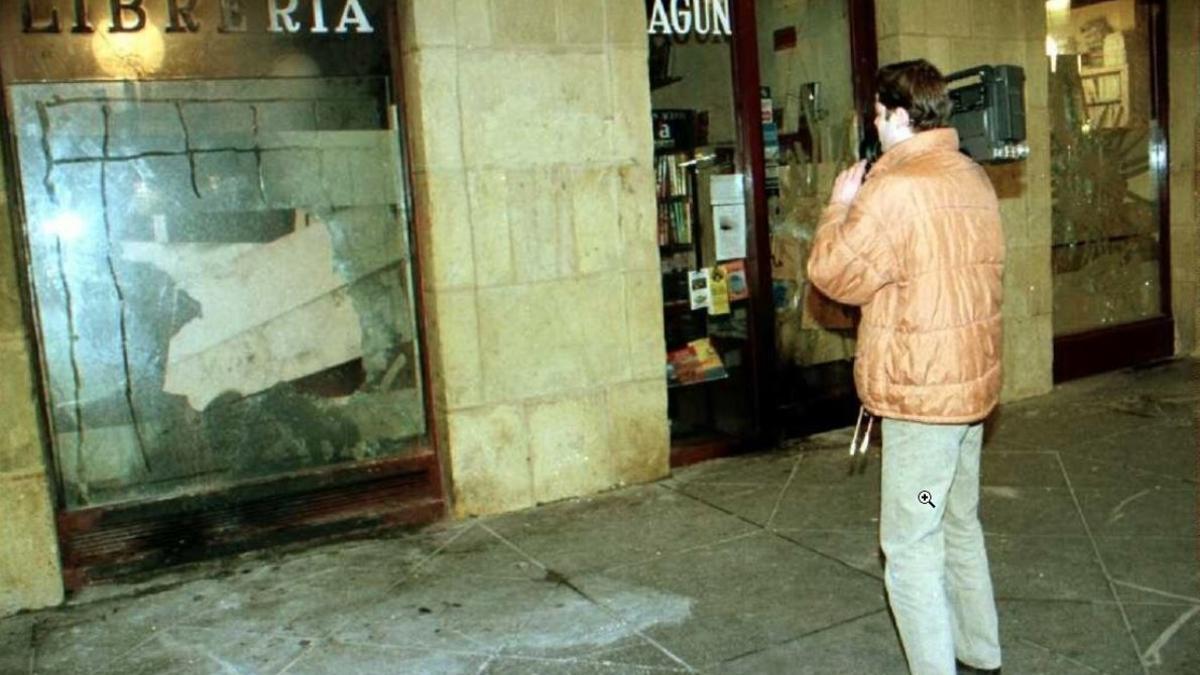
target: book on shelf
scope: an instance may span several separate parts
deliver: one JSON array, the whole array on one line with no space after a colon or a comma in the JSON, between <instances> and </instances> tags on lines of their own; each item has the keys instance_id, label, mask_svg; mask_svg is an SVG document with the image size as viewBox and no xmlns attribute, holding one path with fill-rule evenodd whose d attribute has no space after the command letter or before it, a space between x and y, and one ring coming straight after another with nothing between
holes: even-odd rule
<instances>
[{"instance_id":1,"label":"book on shelf","mask_svg":"<svg viewBox=\"0 0 1200 675\"><path fill-rule=\"evenodd\" d=\"M658 202L658 239L660 247L677 244L690 245L693 239L692 235L694 214L689 177L687 168L681 165L688 157L684 154L670 154L658 156L656 173Z\"/></svg>"},{"instance_id":2,"label":"book on shelf","mask_svg":"<svg viewBox=\"0 0 1200 675\"><path fill-rule=\"evenodd\" d=\"M687 203L679 202L667 202L660 205L658 213L658 242L660 246L677 245L690 245L692 241L692 229L693 223L692 210Z\"/></svg>"},{"instance_id":3,"label":"book on shelf","mask_svg":"<svg viewBox=\"0 0 1200 675\"><path fill-rule=\"evenodd\" d=\"M669 154L659 156L656 160L656 179L659 198L664 199L690 196L691 192L690 182L688 178L688 167L683 165L689 158L684 154Z\"/></svg>"}]
</instances>

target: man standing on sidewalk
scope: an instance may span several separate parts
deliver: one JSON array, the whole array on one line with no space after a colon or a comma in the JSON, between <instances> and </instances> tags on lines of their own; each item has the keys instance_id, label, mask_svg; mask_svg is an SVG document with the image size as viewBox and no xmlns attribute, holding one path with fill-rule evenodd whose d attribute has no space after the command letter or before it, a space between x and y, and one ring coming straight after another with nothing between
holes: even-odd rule
<instances>
[{"instance_id":1,"label":"man standing on sidewalk","mask_svg":"<svg viewBox=\"0 0 1200 675\"><path fill-rule=\"evenodd\" d=\"M958 659L960 672L999 672L1001 661L997 616L978 508L982 421L997 405L1001 383L1001 306L1004 241L996 194L983 169L959 151L958 133L948 126L951 105L942 74L926 60L887 65L879 71L875 123L884 152L868 174L862 161L840 174L813 242L808 269L809 280L834 301L862 306L855 369L857 391L867 411L882 418L883 450L880 542L886 558L885 585L910 669L916 675L953 675Z\"/></svg>"}]
</instances>

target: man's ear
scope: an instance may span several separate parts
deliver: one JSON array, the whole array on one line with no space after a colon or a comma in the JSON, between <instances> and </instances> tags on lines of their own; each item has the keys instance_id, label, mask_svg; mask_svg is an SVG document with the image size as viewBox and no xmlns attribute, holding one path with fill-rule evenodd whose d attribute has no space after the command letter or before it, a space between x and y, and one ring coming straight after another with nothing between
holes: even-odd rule
<instances>
[{"instance_id":1,"label":"man's ear","mask_svg":"<svg viewBox=\"0 0 1200 675\"><path fill-rule=\"evenodd\" d=\"M911 120L908 111L902 106L889 111L890 115L895 118L896 122L902 127L911 127Z\"/></svg>"}]
</instances>

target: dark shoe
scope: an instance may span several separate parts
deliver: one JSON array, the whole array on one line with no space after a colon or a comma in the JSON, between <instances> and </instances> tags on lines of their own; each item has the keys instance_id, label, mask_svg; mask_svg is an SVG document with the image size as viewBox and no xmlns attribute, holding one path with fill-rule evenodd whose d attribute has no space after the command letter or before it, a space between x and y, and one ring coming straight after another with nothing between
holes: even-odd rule
<instances>
[{"instance_id":1,"label":"dark shoe","mask_svg":"<svg viewBox=\"0 0 1200 675\"><path fill-rule=\"evenodd\" d=\"M956 660L957 671L958 675L1001 675L1001 668L991 669L982 669L967 665L961 662Z\"/></svg>"}]
</instances>

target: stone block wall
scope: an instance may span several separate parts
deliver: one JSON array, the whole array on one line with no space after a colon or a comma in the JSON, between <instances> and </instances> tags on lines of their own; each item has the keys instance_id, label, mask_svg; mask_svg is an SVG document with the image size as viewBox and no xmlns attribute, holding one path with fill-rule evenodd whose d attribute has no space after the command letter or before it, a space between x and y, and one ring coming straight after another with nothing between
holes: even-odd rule
<instances>
[{"instance_id":1,"label":"stone block wall","mask_svg":"<svg viewBox=\"0 0 1200 675\"><path fill-rule=\"evenodd\" d=\"M463 516L511 510L667 475L669 449L660 286L657 252L644 7L642 0L401 0L403 64L418 243L421 253L436 422L456 514Z\"/></svg>"},{"instance_id":2,"label":"stone block wall","mask_svg":"<svg viewBox=\"0 0 1200 675\"><path fill-rule=\"evenodd\" d=\"M1052 387L1052 307L1049 130L1047 67L1045 52L1045 9L1042 0L876 0L880 64L918 57L927 58L946 74L974 65L1002 63L1023 66L1026 76L1027 133L1032 155L1027 161L987 168L999 196L1006 237L1007 257L1004 280L1004 400L1010 400L1047 393Z\"/></svg>"},{"instance_id":3,"label":"stone block wall","mask_svg":"<svg viewBox=\"0 0 1200 675\"><path fill-rule=\"evenodd\" d=\"M0 162L0 374L0 515L0 618L21 609L51 606L62 602L63 592L53 512L39 423L31 356L22 307L23 295L18 284L18 272L4 167Z\"/></svg>"},{"instance_id":4,"label":"stone block wall","mask_svg":"<svg viewBox=\"0 0 1200 675\"><path fill-rule=\"evenodd\" d=\"M1197 200L1200 196L1200 169L1197 165L1197 155L1200 151L1197 133L1200 121L1200 6L1191 0L1169 0L1167 5L1168 21L1168 42L1170 166L1169 172L1171 205L1170 218L1173 311L1176 319L1176 353L1181 354L1200 353L1200 346L1197 339L1200 334L1200 265L1197 258L1200 233L1200 212L1197 208Z\"/></svg>"}]
</instances>

